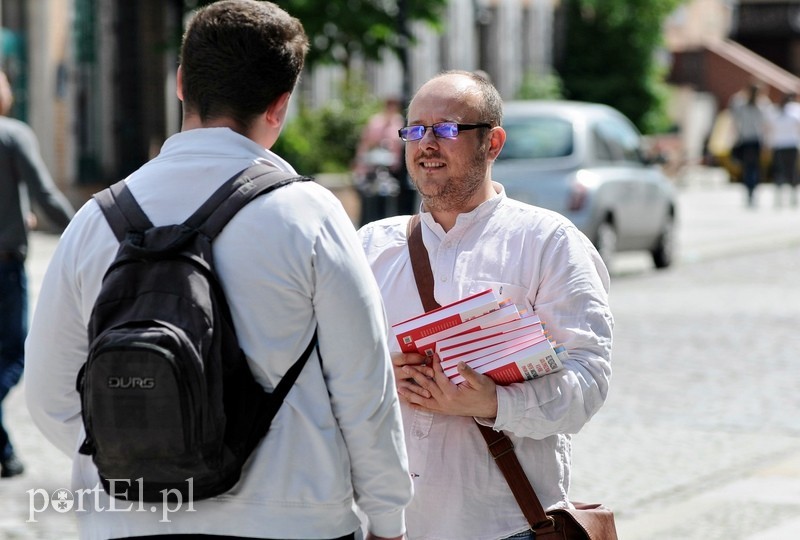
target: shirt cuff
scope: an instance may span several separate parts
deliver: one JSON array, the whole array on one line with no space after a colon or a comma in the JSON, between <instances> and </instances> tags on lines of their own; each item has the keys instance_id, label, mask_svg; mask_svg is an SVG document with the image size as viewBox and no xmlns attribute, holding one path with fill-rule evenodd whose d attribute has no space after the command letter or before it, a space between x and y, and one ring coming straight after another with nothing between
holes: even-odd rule
<instances>
[{"instance_id":1,"label":"shirt cuff","mask_svg":"<svg viewBox=\"0 0 800 540\"><path fill-rule=\"evenodd\" d=\"M513 425L514 420L513 411L524 410L524 403L515 404L515 400L519 399L519 393L511 391L508 387L498 385L496 388L497 398L497 415L492 424L486 424L498 431L505 429L509 429L508 425Z\"/></svg>"},{"instance_id":2,"label":"shirt cuff","mask_svg":"<svg viewBox=\"0 0 800 540\"><path fill-rule=\"evenodd\" d=\"M382 537L395 537L405 534L405 524L404 509L388 513L368 516L368 531L375 535Z\"/></svg>"}]
</instances>

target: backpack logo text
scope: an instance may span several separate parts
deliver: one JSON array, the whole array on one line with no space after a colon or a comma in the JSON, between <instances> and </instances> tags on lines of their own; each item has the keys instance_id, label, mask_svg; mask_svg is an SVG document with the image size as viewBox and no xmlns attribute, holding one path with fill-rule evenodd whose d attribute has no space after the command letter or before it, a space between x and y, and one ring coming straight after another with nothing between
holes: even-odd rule
<instances>
[{"instance_id":1,"label":"backpack logo text","mask_svg":"<svg viewBox=\"0 0 800 540\"><path fill-rule=\"evenodd\" d=\"M156 384L155 378L147 377L146 378L140 377L120 377L110 376L108 379L108 388L117 389L128 389L132 388L147 389L154 389Z\"/></svg>"}]
</instances>

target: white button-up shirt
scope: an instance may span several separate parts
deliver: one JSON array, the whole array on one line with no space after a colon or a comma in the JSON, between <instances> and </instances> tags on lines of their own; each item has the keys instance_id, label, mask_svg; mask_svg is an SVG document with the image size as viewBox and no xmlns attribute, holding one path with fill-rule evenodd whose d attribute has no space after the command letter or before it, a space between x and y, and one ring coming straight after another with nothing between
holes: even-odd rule
<instances>
[{"instance_id":1,"label":"white button-up shirt","mask_svg":"<svg viewBox=\"0 0 800 540\"><path fill-rule=\"evenodd\" d=\"M544 507L567 506L570 480L571 433L576 433L604 403L609 386L613 319L608 306L609 274L592 244L568 220L554 213L507 198L501 185L495 183L497 195L471 212L459 215L454 227L446 233L428 213L422 213L423 240L428 251L434 278L434 296L441 306L490 287L503 299L511 299L522 309L532 310L541 318L556 341L566 346L570 356L562 371L532 381L497 387L498 417L479 421L509 434L518 457ZM411 540L428 539L494 540L527 529L526 522L472 418L416 412L403 405L403 421L416 495L406 512L408 535ZM382 291L390 325L423 313L409 258L406 239L407 216L396 216L364 226L359 232L368 259ZM389 344L398 352L400 347L393 335Z\"/></svg>"}]
</instances>

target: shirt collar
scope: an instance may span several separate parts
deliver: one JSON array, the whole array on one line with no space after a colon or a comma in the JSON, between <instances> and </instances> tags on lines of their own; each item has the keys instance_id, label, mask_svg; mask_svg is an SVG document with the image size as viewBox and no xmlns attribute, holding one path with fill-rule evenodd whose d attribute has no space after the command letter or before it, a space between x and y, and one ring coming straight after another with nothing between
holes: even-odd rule
<instances>
[{"instance_id":1,"label":"shirt collar","mask_svg":"<svg viewBox=\"0 0 800 540\"><path fill-rule=\"evenodd\" d=\"M205 157L219 156L225 158L238 157L247 158L265 161L286 172L296 173L292 166L281 157L250 139L226 127L211 127L209 128L196 128L177 133L168 138L162 147L159 158L169 159L173 155L199 154Z\"/></svg>"},{"instance_id":2,"label":"shirt collar","mask_svg":"<svg viewBox=\"0 0 800 540\"><path fill-rule=\"evenodd\" d=\"M470 212L462 213L457 216L455 229L468 226L473 223L487 219L506 198L506 194L503 186L499 182L492 182L495 193L491 198L485 201ZM431 213L423 210L422 204L420 204L420 215L421 219L428 227L444 236L444 231L438 223L436 223Z\"/></svg>"}]
</instances>

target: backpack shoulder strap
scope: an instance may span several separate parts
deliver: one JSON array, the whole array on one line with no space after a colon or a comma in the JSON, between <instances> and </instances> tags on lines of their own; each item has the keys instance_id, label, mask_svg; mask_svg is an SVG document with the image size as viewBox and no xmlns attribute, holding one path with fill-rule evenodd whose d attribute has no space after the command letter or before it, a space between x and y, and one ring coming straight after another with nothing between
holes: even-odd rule
<instances>
[{"instance_id":1,"label":"backpack shoulder strap","mask_svg":"<svg viewBox=\"0 0 800 540\"><path fill-rule=\"evenodd\" d=\"M184 224L191 228L196 228L213 240L236 213L249 202L258 196L297 181L309 181L311 178L283 171L269 165L258 163L237 174L224 183L193 215L188 218Z\"/></svg>"},{"instance_id":2,"label":"backpack shoulder strap","mask_svg":"<svg viewBox=\"0 0 800 540\"><path fill-rule=\"evenodd\" d=\"M284 375L272 392L272 397L279 403L283 401L294 384L307 361L318 342L317 330L315 329L314 333L306 348L302 354Z\"/></svg>"},{"instance_id":3,"label":"backpack shoulder strap","mask_svg":"<svg viewBox=\"0 0 800 540\"><path fill-rule=\"evenodd\" d=\"M117 238L120 243L130 231L143 231L152 227L152 223L138 204L123 180L93 195L93 197L99 206Z\"/></svg>"}]
</instances>

